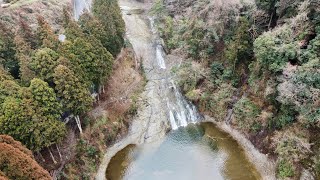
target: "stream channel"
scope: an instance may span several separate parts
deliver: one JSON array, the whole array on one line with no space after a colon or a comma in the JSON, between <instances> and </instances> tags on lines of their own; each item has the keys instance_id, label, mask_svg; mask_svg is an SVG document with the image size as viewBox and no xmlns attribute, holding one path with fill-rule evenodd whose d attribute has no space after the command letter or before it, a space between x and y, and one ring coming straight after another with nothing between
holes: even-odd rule
<instances>
[{"instance_id":1,"label":"stream channel","mask_svg":"<svg viewBox=\"0 0 320 180\"><path fill-rule=\"evenodd\" d=\"M166 55L163 48L161 40L154 25L154 18L149 16L146 12L147 4L126 0L120 0L120 5L126 25L126 36L135 51L136 58L142 58L144 68L148 82L145 91L142 95L141 106L137 116L133 121L128 136L121 140L112 147L108 149L96 179L121 180L195 180L218 180L222 179L247 180L261 179L259 175L252 164L248 161L243 150L233 138L227 134L221 131L214 124L201 122L203 118L197 110L197 108L182 95L177 86L170 70L170 69L179 62L166 62Z\"/></svg>"}]
</instances>

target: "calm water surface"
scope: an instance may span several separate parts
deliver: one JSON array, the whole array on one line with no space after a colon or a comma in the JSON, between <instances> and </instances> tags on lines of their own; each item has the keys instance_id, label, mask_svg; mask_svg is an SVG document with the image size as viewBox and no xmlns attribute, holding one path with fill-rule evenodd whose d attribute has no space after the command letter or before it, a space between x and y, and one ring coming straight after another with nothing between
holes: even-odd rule
<instances>
[{"instance_id":1,"label":"calm water surface","mask_svg":"<svg viewBox=\"0 0 320 180\"><path fill-rule=\"evenodd\" d=\"M246 158L243 151L239 146L236 141L225 133L220 131L212 123L203 123L199 125L190 125L184 128L180 128L174 131L171 131L163 141L150 144L146 144L139 146L130 145L118 153L112 158L108 168L106 176L108 180L221 180L255 180L260 179L256 171Z\"/></svg>"}]
</instances>

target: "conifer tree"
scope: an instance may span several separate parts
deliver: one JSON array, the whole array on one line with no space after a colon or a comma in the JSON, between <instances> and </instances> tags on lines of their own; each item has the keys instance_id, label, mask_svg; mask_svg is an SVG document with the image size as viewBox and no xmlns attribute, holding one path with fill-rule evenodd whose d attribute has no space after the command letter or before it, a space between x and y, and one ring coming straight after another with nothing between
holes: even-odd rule
<instances>
[{"instance_id":1,"label":"conifer tree","mask_svg":"<svg viewBox=\"0 0 320 180\"><path fill-rule=\"evenodd\" d=\"M2 105L2 108L0 114L0 133L7 134L24 143L29 148L34 151L38 151L53 144L60 142L65 135L65 126L60 120L61 111L59 107L60 106L53 90L48 85L48 84L39 79L32 80L29 88L21 88L19 96L8 96Z\"/></svg>"},{"instance_id":2,"label":"conifer tree","mask_svg":"<svg viewBox=\"0 0 320 180\"><path fill-rule=\"evenodd\" d=\"M80 38L76 38L69 48L69 52L75 55L75 58L71 61L75 61L72 63L80 66L84 73L84 78L88 85L94 85L92 84L98 85L102 82L102 78L107 76L111 71L113 62L113 58L111 54L104 48L100 42L93 37L86 38L88 39Z\"/></svg>"},{"instance_id":3,"label":"conifer tree","mask_svg":"<svg viewBox=\"0 0 320 180\"><path fill-rule=\"evenodd\" d=\"M43 49L38 49L35 53L32 59L31 66L32 68L35 72L37 76L46 81L51 85L53 84L53 77L54 69L57 65L59 56L60 55L53 50L48 48L41 48Z\"/></svg>"},{"instance_id":4,"label":"conifer tree","mask_svg":"<svg viewBox=\"0 0 320 180\"><path fill-rule=\"evenodd\" d=\"M20 27L18 31L18 36L19 36L24 39L24 41L28 43L32 49L35 49L37 45L36 38L36 37L33 31L29 25L23 18L23 16L22 18L20 14L19 24L20 22Z\"/></svg>"},{"instance_id":5,"label":"conifer tree","mask_svg":"<svg viewBox=\"0 0 320 180\"><path fill-rule=\"evenodd\" d=\"M37 20L38 22L38 27L36 32L37 42L37 46L40 47L45 48L49 48L55 50L57 50L59 43L59 41L57 35L54 34L52 29L50 25L46 22L42 16L38 16Z\"/></svg>"},{"instance_id":6,"label":"conifer tree","mask_svg":"<svg viewBox=\"0 0 320 180\"><path fill-rule=\"evenodd\" d=\"M15 78L19 78L19 65L18 61L15 57L16 51L16 49L14 41L14 33L9 29L6 28L8 27L4 24L0 22L0 62L7 71Z\"/></svg>"},{"instance_id":7,"label":"conifer tree","mask_svg":"<svg viewBox=\"0 0 320 180\"><path fill-rule=\"evenodd\" d=\"M121 15L120 9L117 3L117 1L113 0L96 0L93 5L93 10L94 14L99 20L102 24L108 37L109 42L109 46L105 48L114 56L116 56L120 51L122 47L124 42L123 37L125 30L124 26L124 22Z\"/></svg>"},{"instance_id":8,"label":"conifer tree","mask_svg":"<svg viewBox=\"0 0 320 180\"><path fill-rule=\"evenodd\" d=\"M46 180L51 180L50 174L39 165L33 158L32 154L24 147L18 142L13 140L10 136L0 135L0 179L18 179L25 180L29 179Z\"/></svg>"},{"instance_id":9,"label":"conifer tree","mask_svg":"<svg viewBox=\"0 0 320 180\"><path fill-rule=\"evenodd\" d=\"M14 40L16 47L16 58L19 62L19 76L22 83L22 84L27 85L28 85L32 78L33 79L35 77L35 73L30 69L31 57L32 50L30 44L25 41L21 36L17 35L16 36Z\"/></svg>"},{"instance_id":10,"label":"conifer tree","mask_svg":"<svg viewBox=\"0 0 320 180\"><path fill-rule=\"evenodd\" d=\"M50 119L54 119L58 120L61 118L62 110L62 106L58 101L55 93L53 89L49 87L48 83L45 82L40 79L36 78L32 80L29 88L31 92L33 101L34 101L41 112L43 116L50 117Z\"/></svg>"},{"instance_id":11,"label":"conifer tree","mask_svg":"<svg viewBox=\"0 0 320 180\"><path fill-rule=\"evenodd\" d=\"M89 92L86 88L78 79L72 71L67 67L62 65L58 65L54 70L54 77L55 89L59 98L60 98L63 105L66 109L67 110L75 115L81 133L82 130L80 125L80 121L79 116L80 115L87 112L91 106L92 104L92 99Z\"/></svg>"}]
</instances>

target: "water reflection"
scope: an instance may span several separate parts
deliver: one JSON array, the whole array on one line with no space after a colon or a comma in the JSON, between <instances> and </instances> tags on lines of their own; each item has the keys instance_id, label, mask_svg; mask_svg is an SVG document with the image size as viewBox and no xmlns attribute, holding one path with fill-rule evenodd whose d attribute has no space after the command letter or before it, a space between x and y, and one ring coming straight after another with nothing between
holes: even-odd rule
<instances>
[{"instance_id":1,"label":"water reflection","mask_svg":"<svg viewBox=\"0 0 320 180\"><path fill-rule=\"evenodd\" d=\"M259 179L255 170L245 157L243 152L236 142L226 134L220 131L214 126L208 123L204 123L199 125L192 124L184 128L179 128L178 130L170 132L162 142L157 142L140 146L131 145L119 152L112 158L106 174L108 180L118 180L122 179L129 180L188 180L221 180L219 179L252 180Z\"/></svg>"}]
</instances>

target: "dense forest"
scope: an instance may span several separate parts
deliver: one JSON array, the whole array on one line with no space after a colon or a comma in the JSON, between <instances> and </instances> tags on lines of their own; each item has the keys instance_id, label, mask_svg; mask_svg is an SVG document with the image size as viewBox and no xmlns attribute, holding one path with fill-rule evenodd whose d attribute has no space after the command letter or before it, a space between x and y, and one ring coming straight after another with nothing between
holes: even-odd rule
<instances>
[{"instance_id":1,"label":"dense forest","mask_svg":"<svg viewBox=\"0 0 320 180\"><path fill-rule=\"evenodd\" d=\"M201 1L176 1L158 0L152 9L152 13L157 17L157 25L165 44L167 51L174 54L185 54L187 59L181 67L174 68L173 72L179 75L181 88L189 99L196 103L202 112L213 117L218 121L222 121L243 132L260 151L277 160L277 174L279 178L298 178L303 168L309 169L319 176L320 168L319 134L320 130L320 13L320 4L318 0L285 0L225 1L224 3L207 0Z\"/></svg>"},{"instance_id":2,"label":"dense forest","mask_svg":"<svg viewBox=\"0 0 320 180\"><path fill-rule=\"evenodd\" d=\"M34 153L38 153L42 150L62 141L66 135L66 119L74 118L82 134L81 117L89 111L95 100L95 95L100 92L110 76L115 58L123 46L124 23L122 19L119 7L116 0L95 0L92 9L92 13L84 13L78 21L74 21L66 7L61 15L65 39L61 40L58 35L40 14L37 18L37 28L31 27L23 17L20 18L16 29L9 28L8 22L0 20L0 134L9 135L0 138L1 151L0 156L0 175L12 179L48 179L48 173L37 165L31 152L12 139L19 141ZM30 165L19 164L20 160Z\"/></svg>"}]
</instances>

